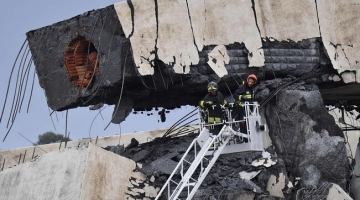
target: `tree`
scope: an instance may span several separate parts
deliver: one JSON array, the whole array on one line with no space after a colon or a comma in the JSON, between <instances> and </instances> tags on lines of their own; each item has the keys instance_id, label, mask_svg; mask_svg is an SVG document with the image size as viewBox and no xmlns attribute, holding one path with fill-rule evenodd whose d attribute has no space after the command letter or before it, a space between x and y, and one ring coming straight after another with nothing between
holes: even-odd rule
<instances>
[{"instance_id":1,"label":"tree","mask_svg":"<svg viewBox=\"0 0 360 200\"><path fill-rule=\"evenodd\" d=\"M48 131L50 132L47 132L43 134L41 134L38 136L38 140L37 144L39 145L46 144L55 143L63 141L65 141L65 139L67 139L67 141L71 141L71 139L70 138L63 138L65 137L61 134L55 134L54 132Z\"/></svg>"}]
</instances>

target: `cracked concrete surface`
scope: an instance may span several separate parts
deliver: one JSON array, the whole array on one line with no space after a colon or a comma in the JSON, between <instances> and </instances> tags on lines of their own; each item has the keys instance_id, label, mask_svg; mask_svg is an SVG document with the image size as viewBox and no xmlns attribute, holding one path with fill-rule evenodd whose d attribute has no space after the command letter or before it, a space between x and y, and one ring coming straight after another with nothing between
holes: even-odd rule
<instances>
[{"instance_id":1,"label":"cracked concrete surface","mask_svg":"<svg viewBox=\"0 0 360 200\"><path fill-rule=\"evenodd\" d=\"M316 17L314 9L304 12L303 16L299 14L279 19L278 13L291 6L292 1L282 4L279 0L271 3L251 1L176 1L170 3L166 1L147 2L134 0L120 3L82 15L52 25L51 28L45 27L26 33L37 70L40 84L45 90L49 106L54 110L59 111L80 106L85 106L103 103L112 105L118 103L121 90L123 98L133 99L132 109L142 110L152 107L163 107L169 109L183 105L196 105L204 95L204 89L209 81L216 81L224 95L230 95L229 90L234 91L246 74L254 73L258 75L260 82L288 76L299 77L317 70L321 71L321 78L311 79L323 88L322 93L325 100L329 99L330 103L341 97L334 95L334 87L345 86L349 88L356 77L353 71L344 71L343 74L338 74L331 63L321 38L315 36L309 39L300 40L295 42L296 38L302 38L294 33L299 30L303 31L304 21L316 23L317 20L308 21L311 15ZM92 41L100 57L100 71L92 86L83 91L70 83L64 70L63 51L70 41L80 35ZM290 27L292 25L291 33L282 33L287 37L293 37L282 42L282 36L265 37L260 34L262 30ZM214 68L215 59L209 60L209 54L216 46L224 46L229 59L225 56L222 62L218 62ZM359 103L360 89L353 88L336 92L347 92L341 98ZM313 3L299 1L297 9L304 9ZM300 22L293 25L287 18ZM179 7L180 11L175 12L172 7ZM184 94L182 98L177 97L179 93ZM272 21L263 21L266 17ZM43 45L38 45L41 39ZM80 32L70 31L65 30L77 30ZM43 34L48 35L44 40ZM101 16L103 20L96 20ZM278 28L277 23L283 25ZM48 51L51 47L55 51Z\"/></svg>"},{"instance_id":2,"label":"cracked concrete surface","mask_svg":"<svg viewBox=\"0 0 360 200\"><path fill-rule=\"evenodd\" d=\"M260 31L261 37L266 38L273 38L279 41L286 41L291 40L296 42L308 38L314 38L320 36L317 18L316 6L315 1L301 0L289 0L285 1L277 0L255 0L255 6L257 21Z\"/></svg>"},{"instance_id":3,"label":"cracked concrete surface","mask_svg":"<svg viewBox=\"0 0 360 200\"><path fill-rule=\"evenodd\" d=\"M125 33L131 40L134 56L136 66L140 67L139 72L142 75L154 74L151 64L144 64L144 58L149 58L151 53L155 52L160 60L167 64L173 65L173 68L176 73L189 73L191 65L199 64L199 58L198 51L202 50L204 45L226 45L236 43L244 43L249 52L248 56L249 60L250 66L264 66L264 55L259 32L255 22L254 13L252 9L252 3L249 1L239 1L235 0L227 1L219 1L215 0L203 1L169 1L164 0L157 1L157 5L140 1L132 1L134 5L134 10L131 10L129 6L126 2L121 2L114 5L117 12ZM131 12L134 12L134 16L133 23L129 22ZM131 37L129 34L134 28L134 33ZM222 77L223 73L217 74Z\"/></svg>"},{"instance_id":4,"label":"cracked concrete surface","mask_svg":"<svg viewBox=\"0 0 360 200\"><path fill-rule=\"evenodd\" d=\"M139 73L142 75L154 74L154 70L152 66L155 56L153 52L155 48L157 35L155 9L155 4L150 4L145 0L140 0L136 1L132 1L132 8L126 2L122 2L114 5L115 9L117 13L126 37L130 37L131 44L139 44L134 48L132 48L133 57L135 62L137 65ZM134 10L137 10L140 14L134 13ZM149 12L148 10L152 10L154 12ZM146 4L146 7L142 6L142 5Z\"/></svg>"},{"instance_id":5,"label":"cracked concrete surface","mask_svg":"<svg viewBox=\"0 0 360 200\"><path fill-rule=\"evenodd\" d=\"M80 148L75 147L52 152L43 155L37 159L4 171L0 172L0 180L1 188L0 193L1 199L7 200L24 199L86 199L129 199L133 197L153 198L158 191L152 186L148 186L151 181L147 179L145 175L135 170L136 166L135 162L126 158L118 156L90 143L88 145Z\"/></svg>"},{"instance_id":6,"label":"cracked concrete surface","mask_svg":"<svg viewBox=\"0 0 360 200\"><path fill-rule=\"evenodd\" d=\"M176 1L159 0L157 3L157 22L158 32L157 45L155 50L157 50L157 54L160 60L167 64L173 65L174 73L184 74L188 74L190 71L190 65L195 65L199 63L199 57L197 48L194 43L193 34L192 32L190 19L187 6L186 1Z\"/></svg>"},{"instance_id":7,"label":"cracked concrete surface","mask_svg":"<svg viewBox=\"0 0 360 200\"><path fill-rule=\"evenodd\" d=\"M297 42L305 39L321 37L333 66L339 72L346 83L359 82L360 78L355 75L359 70L359 48L360 37L357 33L360 25L357 21L360 15L357 11L360 5L356 0L346 1L323 1L295 0L283 1L279 0L249 1L228 0L188 1L171 1L161 0L149 3L142 0L134 0L132 8L125 2L114 4L126 36L130 38L134 55L135 63L141 75L154 74L152 63L155 57L154 53L165 63L171 65L176 73L189 73L190 65L199 64L198 51L202 50L204 45L227 45L235 43L244 43L248 51L249 66L264 66L265 59L262 47L261 38L271 38L278 41L293 41ZM222 77L223 73L214 72ZM133 30L134 34L130 35Z\"/></svg>"},{"instance_id":8,"label":"cracked concrete surface","mask_svg":"<svg viewBox=\"0 0 360 200\"><path fill-rule=\"evenodd\" d=\"M332 1L326 0L324 1L317 1L319 12L319 20L322 39L325 47L332 62L333 67L340 73L348 71L356 74L360 69L359 58L360 60L360 35L357 33L360 27L359 20L360 14L358 11L360 8L360 2L356 0L338 1ZM352 78L342 77L348 82L360 82L360 77L350 77Z\"/></svg>"}]
</instances>

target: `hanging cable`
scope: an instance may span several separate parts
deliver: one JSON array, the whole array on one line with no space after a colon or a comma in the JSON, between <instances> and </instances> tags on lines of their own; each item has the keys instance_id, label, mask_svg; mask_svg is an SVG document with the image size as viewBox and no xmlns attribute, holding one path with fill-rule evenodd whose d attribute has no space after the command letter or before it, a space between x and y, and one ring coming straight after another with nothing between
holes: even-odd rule
<instances>
[{"instance_id":1,"label":"hanging cable","mask_svg":"<svg viewBox=\"0 0 360 200\"><path fill-rule=\"evenodd\" d=\"M123 74L122 81L121 90L118 103L117 104L114 110L114 112L110 121L107 126L106 126L104 130L106 130L108 126L109 126L111 122L114 118L116 113L117 113L118 108L119 108L122 96L124 85L125 74L126 62L128 54L129 51L127 51L124 64L123 69Z\"/></svg>"},{"instance_id":2,"label":"hanging cable","mask_svg":"<svg viewBox=\"0 0 360 200\"><path fill-rule=\"evenodd\" d=\"M157 90L157 89L153 75L151 75L152 80L154 85L155 90Z\"/></svg>"},{"instance_id":3,"label":"hanging cable","mask_svg":"<svg viewBox=\"0 0 360 200\"><path fill-rule=\"evenodd\" d=\"M29 68L26 73L26 77L25 86L22 97L19 109L18 110L19 114L20 113L22 105L23 105L24 98L26 93L27 85L29 77L30 72L30 68L32 64L32 57L31 60L30 59L29 64L28 68Z\"/></svg>"},{"instance_id":4,"label":"hanging cable","mask_svg":"<svg viewBox=\"0 0 360 200\"><path fill-rule=\"evenodd\" d=\"M231 96L233 96L233 95L226 81L224 80L225 83L229 91Z\"/></svg>"},{"instance_id":5,"label":"hanging cable","mask_svg":"<svg viewBox=\"0 0 360 200\"><path fill-rule=\"evenodd\" d=\"M36 70L34 69L33 75L33 79L31 89L30 95L27 108L27 114L29 111L29 109L32 97L34 85L35 79L35 74Z\"/></svg>"},{"instance_id":6,"label":"hanging cable","mask_svg":"<svg viewBox=\"0 0 360 200\"><path fill-rule=\"evenodd\" d=\"M95 22L91 32L90 37L91 38L93 34L97 23L99 19L102 14L102 11L100 11L100 13ZM87 55L89 55L90 47L90 41L88 44L88 50ZM85 72L87 71L88 63L88 58L86 62ZM79 87L78 92L78 97L81 89L81 88L82 87ZM83 79L81 83L82 84L84 79Z\"/></svg>"},{"instance_id":7,"label":"hanging cable","mask_svg":"<svg viewBox=\"0 0 360 200\"><path fill-rule=\"evenodd\" d=\"M21 47L15 60L12 68L10 74L8 82L7 90L5 96L5 98L1 114L0 119L0 124L2 120L2 119L6 104L9 90L11 83L12 76L19 56L21 52L27 41L28 40L25 40L22 45L22 47Z\"/></svg>"},{"instance_id":8,"label":"hanging cable","mask_svg":"<svg viewBox=\"0 0 360 200\"><path fill-rule=\"evenodd\" d=\"M111 48L113 39L118 26L116 24L116 27L115 27L110 40L110 45L108 50L106 62L108 62ZM98 92L100 87L97 87L96 89L91 96L92 97L90 97L84 102L83 103L83 104L87 104L89 101L93 99ZM103 75L100 81L98 82L102 83L105 79L106 75L106 71L108 66L104 64L104 67L102 67L103 71ZM111 22L110 20L110 24L111 26Z\"/></svg>"},{"instance_id":9,"label":"hanging cable","mask_svg":"<svg viewBox=\"0 0 360 200\"><path fill-rule=\"evenodd\" d=\"M180 121L178 121L178 123L174 126L169 129L168 130L164 135L164 137L166 137L170 135L172 133L176 131L174 130L178 130L178 129L183 127L187 125L186 123L186 125L182 125L179 127L176 126L191 118L195 116L196 114L197 116L197 113L193 113L195 114L188 116L190 117L184 118ZM192 121L194 121L198 120L196 119L194 120Z\"/></svg>"},{"instance_id":10,"label":"hanging cable","mask_svg":"<svg viewBox=\"0 0 360 200\"><path fill-rule=\"evenodd\" d=\"M23 69L22 69L20 81L18 92L16 99L16 101L15 106L13 111L12 122L14 122L16 117L19 111L20 114L21 101L23 95L24 97L25 95L25 90L23 93L24 81L25 77L28 77L32 59L30 59L25 71L23 71L28 54L27 53L26 58L24 61ZM30 52L29 50L28 53ZM26 89L26 84L25 87Z\"/></svg>"},{"instance_id":11,"label":"hanging cable","mask_svg":"<svg viewBox=\"0 0 360 200\"><path fill-rule=\"evenodd\" d=\"M166 90L168 89L166 85L165 80L163 76L159 65L157 64L161 77L163 81L164 87ZM154 68L156 67L154 66L153 66ZM150 63L151 63L151 62L150 61Z\"/></svg>"},{"instance_id":12,"label":"hanging cable","mask_svg":"<svg viewBox=\"0 0 360 200\"><path fill-rule=\"evenodd\" d=\"M10 121L11 117L12 118L14 110L16 95L18 92L18 84L20 84L19 82L19 78L24 57L25 56L27 51L28 45L27 46L24 53L23 53L19 66L18 65L18 70L16 80L15 89L12 101L12 104L9 117L8 120L7 125L6 127L8 128Z\"/></svg>"},{"instance_id":13,"label":"hanging cable","mask_svg":"<svg viewBox=\"0 0 360 200\"><path fill-rule=\"evenodd\" d=\"M40 147L35 143L32 142L24 136L19 132L17 133L19 134L33 145L34 145L46 153L47 153L45 150Z\"/></svg>"},{"instance_id":14,"label":"hanging cable","mask_svg":"<svg viewBox=\"0 0 360 200\"><path fill-rule=\"evenodd\" d=\"M185 131L187 132L181 131L184 129L189 127L187 126L194 122L199 120L198 119L197 117L196 119L194 119L174 129L169 133L168 132L167 137L175 137L179 135L179 133L183 134L192 132L194 131ZM190 117L192 117L198 114L196 112L195 114ZM177 132L177 134L176 134L172 135L174 134L171 134L175 132Z\"/></svg>"},{"instance_id":15,"label":"hanging cable","mask_svg":"<svg viewBox=\"0 0 360 200\"><path fill-rule=\"evenodd\" d=\"M67 134L68 120L68 110L66 110L65 125L65 132L64 136L65 142L65 149L67 145Z\"/></svg>"},{"instance_id":16,"label":"hanging cable","mask_svg":"<svg viewBox=\"0 0 360 200\"><path fill-rule=\"evenodd\" d=\"M198 110L198 107L196 107L196 108L187 114L172 125L165 133L163 137L166 137L169 132L171 132L172 129L183 121L183 119L192 114L193 112Z\"/></svg>"},{"instance_id":17,"label":"hanging cable","mask_svg":"<svg viewBox=\"0 0 360 200\"><path fill-rule=\"evenodd\" d=\"M50 118L52 122L52 124L55 130L56 130L56 128L51 114L50 114ZM51 112L50 109L49 105L48 108L49 113ZM54 112L55 112L55 111L54 110Z\"/></svg>"},{"instance_id":18,"label":"hanging cable","mask_svg":"<svg viewBox=\"0 0 360 200\"><path fill-rule=\"evenodd\" d=\"M99 36L98 47L100 50L101 44L101 37L104 29L105 23L103 22L101 30ZM91 82L93 79L95 75L96 67L98 61L99 55L97 55L95 63L95 66L90 80L89 83L91 83ZM109 12L109 9L106 13L104 21L107 19L107 16ZM88 84L85 89L85 93L84 91L85 94L87 90L90 84L89 84ZM88 64L88 60L87 58L86 69L85 71L87 71ZM88 54L86 55L89 55L90 48L88 46ZM85 73L82 82L84 79L86 74ZM90 47L90 42L89 45Z\"/></svg>"},{"instance_id":19,"label":"hanging cable","mask_svg":"<svg viewBox=\"0 0 360 200\"><path fill-rule=\"evenodd\" d=\"M106 107L102 108L101 108L92 121L89 129L89 137L91 142L91 132L92 126L95 120L100 113L101 115L101 111L105 109Z\"/></svg>"}]
</instances>

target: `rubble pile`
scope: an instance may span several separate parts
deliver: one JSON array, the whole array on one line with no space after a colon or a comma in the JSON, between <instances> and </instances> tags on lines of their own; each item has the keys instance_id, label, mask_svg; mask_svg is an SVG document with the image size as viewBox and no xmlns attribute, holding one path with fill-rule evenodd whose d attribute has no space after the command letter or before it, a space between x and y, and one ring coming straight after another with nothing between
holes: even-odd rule
<instances>
[{"instance_id":1,"label":"rubble pile","mask_svg":"<svg viewBox=\"0 0 360 200\"><path fill-rule=\"evenodd\" d=\"M351 170L349 161L347 157L343 133L335 124L334 119L329 115L322 102L321 95L314 84L304 82L292 85L278 92L275 98L271 99L264 107L270 137L273 145L269 147L263 152L245 152L221 155L196 193L195 199L222 199L231 200L247 196L248 199L272 199L276 197L287 199L298 197L307 197L307 199L316 199L328 195L331 184L337 184L346 191L348 189ZM196 132L182 137L162 137L141 145L134 139L130 145L126 147L118 146L105 148L108 150L131 159L138 163L138 170L150 177L155 177L154 186L160 189L164 184L171 173L192 141L197 136ZM273 82L268 81L260 83L262 90L273 91ZM279 84L292 80L290 79L279 80Z\"/></svg>"}]
</instances>

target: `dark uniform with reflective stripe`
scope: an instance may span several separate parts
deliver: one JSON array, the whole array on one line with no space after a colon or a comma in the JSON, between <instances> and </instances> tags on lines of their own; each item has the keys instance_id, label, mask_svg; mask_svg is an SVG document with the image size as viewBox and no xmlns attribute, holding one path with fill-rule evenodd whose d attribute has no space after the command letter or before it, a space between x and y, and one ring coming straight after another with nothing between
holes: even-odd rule
<instances>
[{"instance_id":1,"label":"dark uniform with reflective stripe","mask_svg":"<svg viewBox=\"0 0 360 200\"><path fill-rule=\"evenodd\" d=\"M239 86L235 92L233 93L233 97L235 100L236 101L244 101L244 96L245 96L252 101L254 97L254 92L253 88L255 87L249 87L247 83L246 85L243 81L243 84ZM249 101L248 99L247 101Z\"/></svg>"},{"instance_id":2,"label":"dark uniform with reflective stripe","mask_svg":"<svg viewBox=\"0 0 360 200\"><path fill-rule=\"evenodd\" d=\"M233 93L233 97L240 107L237 107L232 114L234 119L237 120L243 120L245 116L245 108L244 108L242 103L246 101L253 101L254 99L254 87L249 87L247 83L243 82L243 84L239 86L235 92ZM246 124L247 123L244 122L240 123L240 130L244 133L248 132L247 131Z\"/></svg>"},{"instance_id":3,"label":"dark uniform with reflective stripe","mask_svg":"<svg viewBox=\"0 0 360 200\"><path fill-rule=\"evenodd\" d=\"M213 108L215 109L209 108L208 111L208 123L212 123L216 122L217 123L221 123L223 118L222 110L220 105L224 105L227 103L224 97L221 92L217 91L215 96L210 93L207 94L201 102L200 100L200 106L203 108L205 108L205 102L210 101L212 102L212 105L217 105Z\"/></svg>"}]
</instances>

